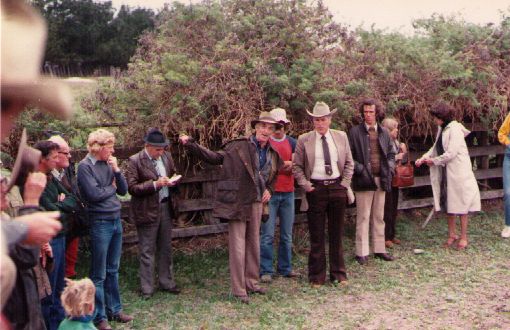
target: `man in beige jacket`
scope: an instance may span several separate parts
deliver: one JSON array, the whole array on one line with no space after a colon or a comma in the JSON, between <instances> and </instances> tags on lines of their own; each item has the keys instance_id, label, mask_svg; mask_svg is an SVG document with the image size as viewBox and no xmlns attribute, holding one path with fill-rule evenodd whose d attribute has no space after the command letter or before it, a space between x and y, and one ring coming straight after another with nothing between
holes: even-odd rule
<instances>
[{"instance_id":1,"label":"man in beige jacket","mask_svg":"<svg viewBox=\"0 0 510 330\"><path fill-rule=\"evenodd\" d=\"M306 192L306 199L309 205L307 213L310 236L310 248L308 270L310 283L314 286L319 286L325 284L326 276L325 234L326 214L328 219L330 280L334 283L346 283L347 279L345 263L344 262L342 240L345 208L347 203L347 190L350 185L354 165L347 136L344 132L330 129L332 118L337 109L330 111L329 106L323 102L317 102L312 113L308 112L313 122L314 130L299 136L295 152L293 171L296 181Z\"/></svg>"}]
</instances>

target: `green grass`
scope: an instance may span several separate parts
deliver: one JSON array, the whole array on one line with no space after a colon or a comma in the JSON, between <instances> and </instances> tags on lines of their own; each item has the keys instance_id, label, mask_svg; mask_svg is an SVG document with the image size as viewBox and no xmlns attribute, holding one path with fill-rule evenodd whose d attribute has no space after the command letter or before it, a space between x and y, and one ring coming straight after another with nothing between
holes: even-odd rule
<instances>
[{"instance_id":1,"label":"green grass","mask_svg":"<svg viewBox=\"0 0 510 330\"><path fill-rule=\"evenodd\" d=\"M503 222L501 214L496 212L482 213L472 218L469 228L470 244L466 252L441 248L446 236L446 222L445 218L435 219L423 230L419 227L426 216L416 211L399 219L396 232L403 244L390 250L399 259L394 262L385 262L371 258L368 266L361 266L353 261L352 227L348 228L344 246L349 279L348 287L336 287L329 285L314 290L307 283L306 276L297 280L277 278L269 285L270 291L266 296L252 296L250 305L242 305L229 297L228 254L226 248L188 254L176 250L174 264L177 281L183 292L178 296L157 292L149 301L138 298L138 267L136 256L125 254L122 260L120 280L124 309L137 317L132 324L114 326L119 329L363 329L510 329L510 241L501 239L499 233ZM294 268L302 274L307 274L307 254L300 252L293 257ZM295 231L296 251L306 251L306 231L303 227ZM413 248L422 248L426 252L421 255L413 254Z\"/></svg>"}]
</instances>

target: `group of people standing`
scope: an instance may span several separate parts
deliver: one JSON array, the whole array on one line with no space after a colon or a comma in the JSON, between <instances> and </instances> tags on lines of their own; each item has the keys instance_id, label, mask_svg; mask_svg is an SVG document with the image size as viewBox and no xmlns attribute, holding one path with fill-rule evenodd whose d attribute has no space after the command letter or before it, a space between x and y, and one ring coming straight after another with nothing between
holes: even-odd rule
<instances>
[{"instance_id":1,"label":"group of people standing","mask_svg":"<svg viewBox=\"0 0 510 330\"><path fill-rule=\"evenodd\" d=\"M173 275L171 238L174 197L179 181L171 155L168 151L169 141L160 130L152 128L145 134L143 150L129 158L126 172L122 172L114 153L115 135L102 128L90 133L87 142L88 154L79 162L76 177L70 166L70 147L61 136L56 135L35 144L37 163L16 191L4 175L0 177L0 210L16 212L1 215L0 268L0 305L2 309L0 328L31 329L112 329L108 321L129 322L134 318L123 312L119 287L119 270L122 247L121 203L117 196L130 192L133 218L138 232L140 268L140 295L148 300L157 289L172 294L180 294ZM294 220L294 183L303 188L306 193L300 208L307 211L310 248L308 263L308 280L313 288L326 284L329 256L329 280L335 285L346 285L348 280L342 241L346 205L356 200L355 260L363 266L370 262L370 253L384 261L396 260L386 249L400 242L394 233L399 190L391 184L396 162L407 162L407 147L398 141L398 122L388 117L380 124L381 108L376 100L365 98L358 108L363 121L347 133L330 128L335 111L323 102L317 102L309 116L315 129L294 139L286 135L290 122L284 109L263 112L251 124L253 134L230 141L219 151L209 151L184 134L179 139L187 151L212 164L221 165L222 170L217 186L217 197L213 204L213 216L228 221L231 294L244 303L250 303L249 294L264 294L268 291L259 282L270 283L276 274L290 279L300 275L292 269L292 231ZM2 4L2 102L1 131L2 143L6 140L16 118L29 103L62 118L69 118L71 105L69 92L57 81L39 76L39 70L44 48L44 24L40 16L22 1L4 0ZM444 245L462 250L468 246L468 214L480 210L480 195L464 138L469 133L463 125L453 119L451 106L441 103L432 107L431 114L439 128L434 144L415 164L430 166L435 210L447 212L448 236ZM76 261L77 241L72 232L81 225L87 226L91 249L90 280L72 281L64 277L74 275L74 267L65 268ZM498 132L499 141L506 146L503 165L505 224L501 237L510 237L510 114ZM281 223L276 272L273 266L273 247L277 217ZM329 253L326 257L326 226L328 231ZM460 237L456 229L456 217L460 218ZM26 44L34 45L31 52L26 52Z\"/></svg>"},{"instance_id":2,"label":"group of people standing","mask_svg":"<svg viewBox=\"0 0 510 330\"><path fill-rule=\"evenodd\" d=\"M323 102L317 102L312 112L307 112L315 129L300 136L296 141L285 134L290 124L284 109L277 108L269 112L262 112L257 120L252 121L253 135L230 141L218 152L211 151L199 145L186 134L179 138L188 151L211 164L222 165L222 172L218 185L218 196L213 206L213 216L229 221L229 261L231 280L231 294L244 303L249 303L249 293L265 294L267 289L259 285L259 281L269 283L275 274L291 278L299 275L292 269L292 226L294 219L294 182L306 191L306 198L302 200L301 210L307 211L310 246L308 262L308 280L313 287L325 285L327 272L325 239L327 226L329 245L329 279L332 283L346 285L347 277L342 240L346 205L356 200L355 260L362 265L368 264L370 252L383 261L394 261L394 257L386 249L400 243L394 232L399 190L391 184L396 163L408 161L406 145L398 141L398 121L388 117L380 124L377 119L383 116L379 102L373 99L364 99L359 108L362 123L350 129L349 133L331 129L332 117L336 111ZM468 131L452 118L453 111L446 103L440 103L431 108L431 113L440 129L433 147L416 162L417 167L426 164L431 167L431 176L436 210L448 213L448 238L444 246L465 249L468 243L467 232L468 213L480 211L480 195L464 138ZM276 273L273 267L273 246L276 217L280 219L280 235ZM456 236L455 216L461 218L461 237ZM267 217L261 216L267 204Z\"/></svg>"}]
</instances>

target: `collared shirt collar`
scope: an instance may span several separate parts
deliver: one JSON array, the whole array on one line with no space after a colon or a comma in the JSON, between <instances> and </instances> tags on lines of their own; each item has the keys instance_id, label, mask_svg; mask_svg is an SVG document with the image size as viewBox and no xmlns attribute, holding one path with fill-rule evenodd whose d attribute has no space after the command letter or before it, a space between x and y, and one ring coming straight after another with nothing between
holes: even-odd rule
<instances>
[{"instance_id":1,"label":"collared shirt collar","mask_svg":"<svg viewBox=\"0 0 510 330\"><path fill-rule=\"evenodd\" d=\"M364 124L366 128L367 132L368 131L370 127L365 121ZM374 127L376 131L378 130L378 126L377 121L374 125Z\"/></svg>"},{"instance_id":2,"label":"collared shirt collar","mask_svg":"<svg viewBox=\"0 0 510 330\"><path fill-rule=\"evenodd\" d=\"M269 140L264 147L261 146L258 140L257 140L255 135L252 135L251 137L251 141L254 143L258 150L267 150L269 147Z\"/></svg>"},{"instance_id":3,"label":"collared shirt collar","mask_svg":"<svg viewBox=\"0 0 510 330\"><path fill-rule=\"evenodd\" d=\"M323 135L327 137L325 138L331 137L332 139L331 130L328 128L327 132ZM320 132L315 131L316 135L316 139L321 139L322 135L323 134L318 133Z\"/></svg>"},{"instance_id":4,"label":"collared shirt collar","mask_svg":"<svg viewBox=\"0 0 510 330\"><path fill-rule=\"evenodd\" d=\"M89 158L92 164L95 165L98 161L98 159L91 154L89 153L87 156L87 158Z\"/></svg>"},{"instance_id":5,"label":"collared shirt collar","mask_svg":"<svg viewBox=\"0 0 510 330\"><path fill-rule=\"evenodd\" d=\"M56 179L60 181L61 181L64 175L64 171L62 168L61 170L53 169L51 172Z\"/></svg>"},{"instance_id":6,"label":"collared shirt collar","mask_svg":"<svg viewBox=\"0 0 510 330\"><path fill-rule=\"evenodd\" d=\"M146 147L145 149L144 147L144 151L146 155L147 155L150 160L152 160L159 161L161 157L160 157L156 159L152 158L147 151Z\"/></svg>"}]
</instances>

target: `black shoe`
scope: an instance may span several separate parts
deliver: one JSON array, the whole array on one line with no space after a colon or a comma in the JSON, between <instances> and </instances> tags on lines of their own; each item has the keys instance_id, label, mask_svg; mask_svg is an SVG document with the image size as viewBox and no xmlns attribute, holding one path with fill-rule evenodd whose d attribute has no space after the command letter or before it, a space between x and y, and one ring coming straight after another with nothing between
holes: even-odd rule
<instances>
[{"instance_id":1,"label":"black shoe","mask_svg":"<svg viewBox=\"0 0 510 330\"><path fill-rule=\"evenodd\" d=\"M160 289L161 291L176 295L180 294L181 292L181 290L177 287L179 286L175 286L171 288L162 288Z\"/></svg>"},{"instance_id":2,"label":"black shoe","mask_svg":"<svg viewBox=\"0 0 510 330\"><path fill-rule=\"evenodd\" d=\"M375 253L374 256L376 258L383 259L381 260L388 261L394 261L395 259L395 257L387 253Z\"/></svg>"},{"instance_id":3,"label":"black shoe","mask_svg":"<svg viewBox=\"0 0 510 330\"><path fill-rule=\"evenodd\" d=\"M368 256L355 256L355 260L361 265L367 265L368 263Z\"/></svg>"}]
</instances>

